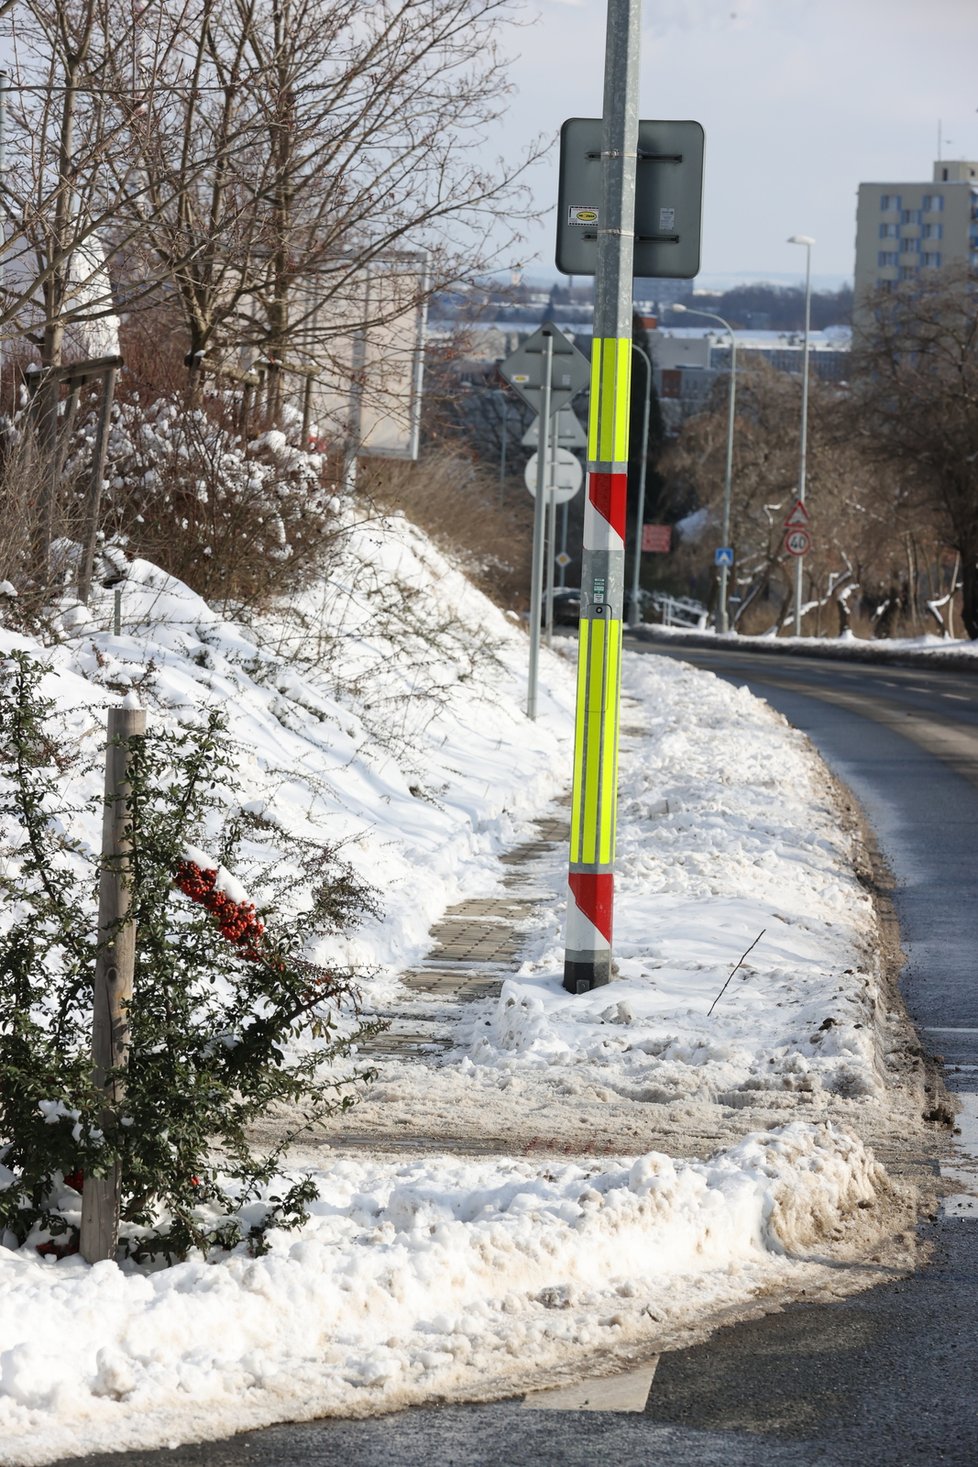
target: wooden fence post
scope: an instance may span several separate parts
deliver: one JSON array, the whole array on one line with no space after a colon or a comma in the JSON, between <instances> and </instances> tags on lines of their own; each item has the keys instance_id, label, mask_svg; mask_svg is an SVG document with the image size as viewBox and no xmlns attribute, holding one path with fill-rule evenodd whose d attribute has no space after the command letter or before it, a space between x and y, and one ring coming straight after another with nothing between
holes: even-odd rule
<instances>
[{"instance_id":1,"label":"wooden fence post","mask_svg":"<svg viewBox=\"0 0 978 1467\"><path fill-rule=\"evenodd\" d=\"M99 896L99 953L94 974L92 1051L94 1083L104 1092L103 1124L113 1123L126 1090L121 1074L127 1062L129 1043L129 1003L132 995L136 935L135 922L129 918L132 899L130 877L132 842L130 801L130 737L146 733L146 711L137 707L118 707L108 710L103 835L103 860ZM118 1162L106 1177L85 1177L79 1251L89 1263L114 1258L118 1237L121 1179Z\"/></svg>"}]
</instances>

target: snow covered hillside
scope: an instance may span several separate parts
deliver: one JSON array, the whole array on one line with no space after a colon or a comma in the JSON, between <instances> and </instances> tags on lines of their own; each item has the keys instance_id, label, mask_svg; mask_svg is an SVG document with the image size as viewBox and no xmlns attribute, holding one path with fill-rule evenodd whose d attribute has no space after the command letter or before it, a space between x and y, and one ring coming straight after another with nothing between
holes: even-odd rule
<instances>
[{"instance_id":1,"label":"snow covered hillside","mask_svg":"<svg viewBox=\"0 0 978 1467\"><path fill-rule=\"evenodd\" d=\"M266 1256L217 1255L154 1271L0 1246L0 1435L5 1463L32 1464L91 1451L206 1439L277 1420L376 1412L437 1397L477 1398L554 1382L600 1357L606 1369L692 1339L717 1317L760 1310L786 1298L866 1287L875 1271L845 1272L845 1260L908 1261L916 1196L888 1176L871 1149L918 1135L922 1094L901 1054L909 1033L893 996L874 909L855 868L863 861L857 828L806 742L753 696L667 659L626 654L615 948L619 978L585 998L562 990L562 903L541 893L527 947L495 998L471 1004L449 1050L427 1066L386 1059L365 1099L327 1140L295 1155L296 1171L312 1171L321 1193L301 1231L273 1233ZM538 721L524 718L526 636L401 519L351 524L330 582L247 626L225 622L183 585L140 560L128 569L117 636L108 603L62 609L63 636L50 648L0 628L0 654L29 649L52 665L43 689L59 706L65 739L99 750L105 707L135 689L154 723L180 723L215 705L229 711L242 801L263 816L263 839L249 842L244 887L283 860L276 829L327 839L377 892L378 915L340 938L305 932L307 958L360 969L367 1008L409 1002L400 976L427 953L429 928L453 902L500 889L499 857L567 794L571 760L573 642L542 656ZM97 759L87 785L71 791L81 844L98 848ZM302 931L309 893L298 877L276 914ZM405 1125L431 1142L413 1154L386 1141Z\"/></svg>"}]
</instances>

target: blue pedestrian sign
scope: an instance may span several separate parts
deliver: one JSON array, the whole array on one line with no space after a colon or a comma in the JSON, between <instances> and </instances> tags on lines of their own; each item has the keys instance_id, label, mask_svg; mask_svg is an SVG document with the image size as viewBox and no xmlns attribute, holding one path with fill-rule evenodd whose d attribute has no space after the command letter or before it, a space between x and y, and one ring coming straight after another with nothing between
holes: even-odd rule
<instances>
[{"instance_id":1,"label":"blue pedestrian sign","mask_svg":"<svg viewBox=\"0 0 978 1467\"><path fill-rule=\"evenodd\" d=\"M714 560L715 565L721 567L732 567L734 563L734 551L732 547L719 547L715 549Z\"/></svg>"}]
</instances>

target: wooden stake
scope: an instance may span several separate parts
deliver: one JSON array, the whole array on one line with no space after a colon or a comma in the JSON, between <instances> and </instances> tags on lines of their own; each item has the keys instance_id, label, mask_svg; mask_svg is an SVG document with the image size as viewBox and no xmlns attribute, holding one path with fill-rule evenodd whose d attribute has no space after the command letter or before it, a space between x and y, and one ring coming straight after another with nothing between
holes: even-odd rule
<instances>
[{"instance_id":1,"label":"wooden stake","mask_svg":"<svg viewBox=\"0 0 978 1467\"><path fill-rule=\"evenodd\" d=\"M99 898L99 952L94 976L92 1053L94 1082L104 1093L103 1127L114 1123L126 1090L121 1074L127 1064L129 1043L129 1007L133 986L136 928L129 915L132 895L130 875L132 843L130 800L131 737L146 734L146 712L139 708L116 707L108 711L103 836L103 859ZM114 1258L117 1247L121 1181L118 1163L106 1177L85 1177L79 1250L89 1263Z\"/></svg>"}]
</instances>

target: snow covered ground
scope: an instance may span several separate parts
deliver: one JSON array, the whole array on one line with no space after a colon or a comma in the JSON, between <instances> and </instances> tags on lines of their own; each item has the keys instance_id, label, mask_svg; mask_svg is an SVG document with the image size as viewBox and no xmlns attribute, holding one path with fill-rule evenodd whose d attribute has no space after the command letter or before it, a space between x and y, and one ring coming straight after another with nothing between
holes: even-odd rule
<instances>
[{"instance_id":1,"label":"snow covered ground","mask_svg":"<svg viewBox=\"0 0 978 1467\"><path fill-rule=\"evenodd\" d=\"M805 741L752 695L669 659L626 655L614 984L581 998L562 990L561 901L548 897L546 869L523 961L514 964L498 999L472 1004L437 1066L385 1061L366 1099L343 1123L359 1147L312 1145L295 1163L314 1168L322 1194L302 1232L274 1234L266 1257L197 1258L158 1272L0 1247L0 1442L10 1467L91 1451L205 1439L276 1421L339 1412L358 1416L430 1399L516 1393L687 1342L714 1322L796 1297L860 1287L839 1260L907 1258L915 1196L888 1176L868 1146L918 1133L921 1097L900 1055L907 1033L893 1000L875 912L856 871L863 859L857 826ZM350 528L342 564L327 586L249 628L230 624L152 566L137 561L124 589L120 635L110 632L111 607L64 608L65 637L43 653L53 668L46 681L71 739L98 747L103 707L135 686L154 720L180 721L213 704L231 709L244 798L275 827L325 835L380 893L381 915L344 939L309 939L308 956L370 969L364 997L375 1006L410 1002L399 976L426 955L430 927L453 902L502 889L499 860L568 789L573 690L569 645L543 656L538 721L524 718L526 634L487 602L418 534L396 520ZM414 1152L382 1141L406 1128L432 1142ZM98 829L79 792L79 835L94 846ZM272 835L250 854L257 868L277 859ZM0 652L31 644L0 629ZM302 884L287 915L302 921Z\"/></svg>"}]
</instances>

